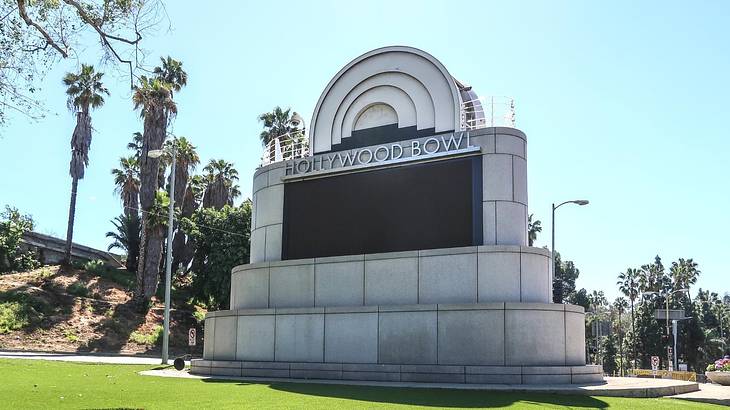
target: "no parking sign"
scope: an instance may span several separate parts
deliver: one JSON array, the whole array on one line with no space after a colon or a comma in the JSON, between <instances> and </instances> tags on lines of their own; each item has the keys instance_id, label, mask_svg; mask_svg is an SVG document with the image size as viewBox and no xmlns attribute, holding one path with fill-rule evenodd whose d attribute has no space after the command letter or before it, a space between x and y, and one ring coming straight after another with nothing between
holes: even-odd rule
<instances>
[{"instance_id":1,"label":"no parking sign","mask_svg":"<svg viewBox=\"0 0 730 410\"><path fill-rule=\"evenodd\" d=\"M188 334L188 342L189 346L196 346L196 329L194 328L190 328Z\"/></svg>"},{"instance_id":2,"label":"no parking sign","mask_svg":"<svg viewBox=\"0 0 730 410\"><path fill-rule=\"evenodd\" d=\"M651 359L652 370L655 377L657 375L658 367L659 367L660 359L658 356L652 356Z\"/></svg>"}]
</instances>

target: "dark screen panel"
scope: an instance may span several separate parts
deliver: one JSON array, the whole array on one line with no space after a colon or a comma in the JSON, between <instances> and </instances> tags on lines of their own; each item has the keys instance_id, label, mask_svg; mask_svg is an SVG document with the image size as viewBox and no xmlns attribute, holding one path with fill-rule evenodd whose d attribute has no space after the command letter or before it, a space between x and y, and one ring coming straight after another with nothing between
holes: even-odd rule
<instances>
[{"instance_id":1,"label":"dark screen panel","mask_svg":"<svg viewBox=\"0 0 730 410\"><path fill-rule=\"evenodd\" d=\"M293 259L465 246L481 245L481 156L455 159L286 183L284 196L283 259Z\"/></svg>"}]
</instances>

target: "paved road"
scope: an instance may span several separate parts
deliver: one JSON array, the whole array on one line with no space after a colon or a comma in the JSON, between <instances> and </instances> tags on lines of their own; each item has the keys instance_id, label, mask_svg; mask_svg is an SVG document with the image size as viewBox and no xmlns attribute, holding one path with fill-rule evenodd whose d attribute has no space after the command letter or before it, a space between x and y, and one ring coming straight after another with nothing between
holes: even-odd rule
<instances>
[{"instance_id":1,"label":"paved road","mask_svg":"<svg viewBox=\"0 0 730 410\"><path fill-rule=\"evenodd\" d=\"M141 356L105 355L83 355L72 353L62 354L64 353L48 353L26 352L16 352L0 351L0 358L32 359L41 360L50 360L95 363L124 364L144 364L148 365L161 364L161 359L157 357Z\"/></svg>"}]
</instances>

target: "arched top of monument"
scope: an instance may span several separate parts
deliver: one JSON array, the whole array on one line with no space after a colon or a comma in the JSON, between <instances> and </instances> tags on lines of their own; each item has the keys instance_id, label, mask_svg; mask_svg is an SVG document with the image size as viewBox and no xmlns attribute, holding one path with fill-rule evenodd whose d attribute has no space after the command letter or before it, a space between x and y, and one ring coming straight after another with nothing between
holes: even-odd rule
<instances>
[{"instance_id":1,"label":"arched top of monument","mask_svg":"<svg viewBox=\"0 0 730 410\"><path fill-rule=\"evenodd\" d=\"M310 130L310 146L314 154L394 141L460 129L462 96L464 92L473 94L470 88L456 81L436 58L419 49L403 46L391 46L373 50L356 58L339 71L326 86L315 107Z\"/></svg>"}]
</instances>

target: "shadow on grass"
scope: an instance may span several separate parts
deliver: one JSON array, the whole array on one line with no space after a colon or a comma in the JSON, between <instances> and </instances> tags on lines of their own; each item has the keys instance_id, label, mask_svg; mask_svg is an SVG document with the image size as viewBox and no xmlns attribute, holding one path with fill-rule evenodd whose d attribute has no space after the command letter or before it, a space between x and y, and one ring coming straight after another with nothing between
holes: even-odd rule
<instances>
[{"instance_id":1,"label":"shadow on grass","mask_svg":"<svg viewBox=\"0 0 730 410\"><path fill-rule=\"evenodd\" d=\"M476 408L505 407L519 402L540 405L548 405L567 406L573 408L608 408L609 404L596 398L588 396L540 393L504 392L479 390L412 388L369 386L362 386L304 383L249 383L232 380L204 379L205 383L225 383L242 385L257 384L268 384L271 389L283 392L314 396L391 404L397 404L444 408Z\"/></svg>"}]
</instances>

